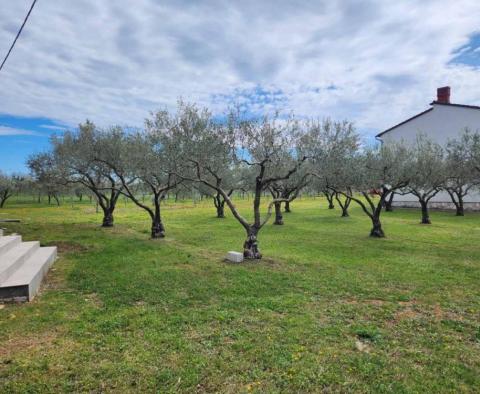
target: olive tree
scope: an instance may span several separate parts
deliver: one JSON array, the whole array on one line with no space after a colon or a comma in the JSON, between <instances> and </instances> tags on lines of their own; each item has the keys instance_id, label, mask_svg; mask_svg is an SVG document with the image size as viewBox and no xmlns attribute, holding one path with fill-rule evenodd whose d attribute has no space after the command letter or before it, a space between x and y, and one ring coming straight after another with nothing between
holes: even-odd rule
<instances>
[{"instance_id":1,"label":"olive tree","mask_svg":"<svg viewBox=\"0 0 480 394\"><path fill-rule=\"evenodd\" d=\"M335 209L334 198L336 193L335 192L330 186L330 183L329 185L326 181L321 189L323 194L327 200L328 204L328 209Z\"/></svg>"},{"instance_id":2,"label":"olive tree","mask_svg":"<svg viewBox=\"0 0 480 394\"><path fill-rule=\"evenodd\" d=\"M18 173L10 174L12 175L5 174L0 171L0 208L3 208L7 200L15 194L24 193L31 189L31 179L27 176L23 174Z\"/></svg>"},{"instance_id":3,"label":"olive tree","mask_svg":"<svg viewBox=\"0 0 480 394\"><path fill-rule=\"evenodd\" d=\"M263 193L274 183L289 178L301 168L306 159L301 150L302 131L297 121L291 117L282 120L277 116L249 120L237 112L232 111L224 122L215 122L208 110L191 105L180 103L176 116L172 118L172 125L170 132L177 144L183 148L183 161L189 165L183 171L183 178L202 183L221 194L234 217L246 231L246 239L244 243L244 257L248 259L261 259L262 256L258 248L258 234L271 217L273 204L294 199L293 195L289 199L281 198L271 200L263 218L261 210ZM235 205L227 189L217 182L222 176L224 169L232 164L241 168L246 188L253 191L252 220L248 219L242 215ZM287 156L291 156L291 164L286 167L281 165Z\"/></svg>"},{"instance_id":4,"label":"olive tree","mask_svg":"<svg viewBox=\"0 0 480 394\"><path fill-rule=\"evenodd\" d=\"M351 197L353 193L351 188L350 186L346 186L344 187L345 193L343 194L340 192L335 192L335 198L342 211L341 217L349 217L349 212L348 210L350 206L352 200Z\"/></svg>"},{"instance_id":5,"label":"olive tree","mask_svg":"<svg viewBox=\"0 0 480 394\"><path fill-rule=\"evenodd\" d=\"M477 178L480 177L480 131L471 132L468 128L463 134L461 138L468 149L469 155L469 160L470 164L476 172L475 179L479 179Z\"/></svg>"},{"instance_id":6,"label":"olive tree","mask_svg":"<svg viewBox=\"0 0 480 394\"><path fill-rule=\"evenodd\" d=\"M313 121L308 123L311 130L308 137L312 139L309 144L309 150L312 166L312 171L316 179L316 184L320 186L324 191L330 206L333 208L333 199L335 198L342 211L341 217L349 217L348 209L352 200L351 197L353 195L352 186L354 180L351 175L352 169L352 163L358 152L360 144L360 139L352 123L347 121L335 122L329 119L321 121Z\"/></svg>"},{"instance_id":7,"label":"olive tree","mask_svg":"<svg viewBox=\"0 0 480 394\"><path fill-rule=\"evenodd\" d=\"M119 198L122 188L111 168L96 158L102 153L103 141L106 137L105 133L97 128L94 123L87 120L84 124L80 124L77 132L66 131L61 137L53 136L52 140L54 160L62 171L65 183L75 184L80 185L86 188L94 194L103 213L102 227L112 227L114 222L114 212L118 198Z\"/></svg>"},{"instance_id":8,"label":"olive tree","mask_svg":"<svg viewBox=\"0 0 480 394\"><path fill-rule=\"evenodd\" d=\"M446 179L444 157L444 150L439 144L434 142L423 135L418 135L412 148L409 163L409 180L408 185L405 189L405 193L411 193L418 199L421 209L422 216L421 221L422 224L431 224L428 207L430 201L442 188Z\"/></svg>"},{"instance_id":9,"label":"olive tree","mask_svg":"<svg viewBox=\"0 0 480 394\"><path fill-rule=\"evenodd\" d=\"M291 212L290 207L290 202L293 201L300 192L308 183L310 179L310 174L307 166L304 165L287 179L282 179L272 183L267 187L273 199L278 201L274 203L275 217L273 224L276 225L284 225L281 207L282 201L278 200L284 200L285 208L285 212ZM280 164L284 171L293 166L296 159L289 153Z\"/></svg>"},{"instance_id":10,"label":"olive tree","mask_svg":"<svg viewBox=\"0 0 480 394\"><path fill-rule=\"evenodd\" d=\"M229 197L237 190L243 190L241 183L241 177L237 167L233 165L218 170L221 174L215 181L218 187L222 187L226 190ZM221 219L225 218L225 206L226 202L222 195L216 190L209 187L202 183L194 182L195 188L203 195L212 199L216 210L216 217Z\"/></svg>"},{"instance_id":11,"label":"olive tree","mask_svg":"<svg viewBox=\"0 0 480 394\"><path fill-rule=\"evenodd\" d=\"M5 174L1 172L0 173L0 208L3 208L6 202L14 193L16 188L16 184L14 178L10 175Z\"/></svg>"},{"instance_id":12,"label":"olive tree","mask_svg":"<svg viewBox=\"0 0 480 394\"><path fill-rule=\"evenodd\" d=\"M478 133L472 133L467 129L456 139L450 140L446 146L446 161L445 165L446 177L445 188L456 208L456 216L464 216L464 198L473 188L477 187L480 182L480 170L476 170L475 161L475 152L480 146Z\"/></svg>"},{"instance_id":13,"label":"olive tree","mask_svg":"<svg viewBox=\"0 0 480 394\"><path fill-rule=\"evenodd\" d=\"M51 153L40 153L31 155L28 160L27 164L37 185L39 191L47 194L49 205L53 197L58 207L60 205L59 194L63 188L64 182L64 175L61 169L57 164L53 154Z\"/></svg>"},{"instance_id":14,"label":"olive tree","mask_svg":"<svg viewBox=\"0 0 480 394\"><path fill-rule=\"evenodd\" d=\"M346 183L350 184L354 194L349 194L343 190L339 190L339 193L347 196L361 207L363 211L370 219L372 223L372 228L369 236L381 238L385 236L380 219L383 206L390 195L393 192L406 187L409 183L410 150L407 145L399 143L389 143L365 148L364 150L348 160L347 164L350 169L347 181ZM357 195L355 192L359 193L361 196Z\"/></svg>"},{"instance_id":15,"label":"olive tree","mask_svg":"<svg viewBox=\"0 0 480 394\"><path fill-rule=\"evenodd\" d=\"M160 111L151 119L146 120L146 127L145 131L128 132L120 127L112 127L106 133L96 160L108 166L113 172L117 180L121 186L118 190L130 199L139 207L147 212L151 220L151 238L163 238L165 234L165 227L163 223L161 212L161 202L166 198L167 194L179 184L181 180L175 175L177 171L176 164L176 145L166 140L163 130L168 124L169 116L167 111ZM151 203L146 202L136 194L140 188L146 189L152 194Z\"/></svg>"}]
</instances>

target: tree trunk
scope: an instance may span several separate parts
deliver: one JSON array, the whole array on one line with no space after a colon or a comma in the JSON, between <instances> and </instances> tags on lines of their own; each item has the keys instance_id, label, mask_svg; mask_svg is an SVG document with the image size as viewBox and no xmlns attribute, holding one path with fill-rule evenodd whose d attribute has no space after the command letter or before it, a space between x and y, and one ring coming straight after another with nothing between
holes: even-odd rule
<instances>
[{"instance_id":1,"label":"tree trunk","mask_svg":"<svg viewBox=\"0 0 480 394\"><path fill-rule=\"evenodd\" d=\"M324 192L325 197L326 196L328 203L328 209L334 209L333 197L333 193L331 194L328 192Z\"/></svg>"},{"instance_id":2,"label":"tree trunk","mask_svg":"<svg viewBox=\"0 0 480 394\"><path fill-rule=\"evenodd\" d=\"M284 212L289 213L291 212L290 205L290 201L286 201L285 204L284 208Z\"/></svg>"},{"instance_id":3,"label":"tree trunk","mask_svg":"<svg viewBox=\"0 0 480 394\"><path fill-rule=\"evenodd\" d=\"M254 228L253 228L249 230L246 241L245 241L243 246L244 250L243 254L245 259L261 259L262 257L261 253L259 252L257 239L257 235L258 231Z\"/></svg>"},{"instance_id":4,"label":"tree trunk","mask_svg":"<svg viewBox=\"0 0 480 394\"><path fill-rule=\"evenodd\" d=\"M458 199L458 203L456 206L456 216L464 216L464 209L463 198L461 195L457 195Z\"/></svg>"},{"instance_id":5,"label":"tree trunk","mask_svg":"<svg viewBox=\"0 0 480 394\"><path fill-rule=\"evenodd\" d=\"M6 205L5 204L10 197L12 197L13 193L12 192L11 194L9 189L6 189L0 197L0 208L2 208ZM17 194L18 196L18 193Z\"/></svg>"},{"instance_id":6,"label":"tree trunk","mask_svg":"<svg viewBox=\"0 0 480 394\"><path fill-rule=\"evenodd\" d=\"M465 216L465 211L463 209L463 199L464 198L460 197L458 199L457 211L455 215L458 216Z\"/></svg>"},{"instance_id":7,"label":"tree trunk","mask_svg":"<svg viewBox=\"0 0 480 394\"><path fill-rule=\"evenodd\" d=\"M3 208L5 204L5 203L9 197L8 192L9 191L5 192L4 193L1 197L0 195L0 208Z\"/></svg>"},{"instance_id":8,"label":"tree trunk","mask_svg":"<svg viewBox=\"0 0 480 394\"><path fill-rule=\"evenodd\" d=\"M277 202L274 204L275 210L275 220L273 224L276 225L282 225L284 224L281 209L281 202Z\"/></svg>"},{"instance_id":9,"label":"tree trunk","mask_svg":"<svg viewBox=\"0 0 480 394\"><path fill-rule=\"evenodd\" d=\"M217 212L217 218L225 218L224 209L225 202L223 200L222 203L221 201L217 207L216 206Z\"/></svg>"},{"instance_id":10,"label":"tree trunk","mask_svg":"<svg viewBox=\"0 0 480 394\"><path fill-rule=\"evenodd\" d=\"M106 208L108 209L103 209L104 215L102 223L102 227L113 227L114 220L113 213L114 208Z\"/></svg>"},{"instance_id":11,"label":"tree trunk","mask_svg":"<svg viewBox=\"0 0 480 394\"><path fill-rule=\"evenodd\" d=\"M385 206L385 210L388 212L392 212L393 210L393 204L392 206L394 195L396 193L392 192L387 200L386 199Z\"/></svg>"},{"instance_id":12,"label":"tree trunk","mask_svg":"<svg viewBox=\"0 0 480 394\"><path fill-rule=\"evenodd\" d=\"M165 236L165 229L163 225L162 221L160 217L155 216L152 220L151 234L151 238L155 239L160 238L164 238Z\"/></svg>"},{"instance_id":13,"label":"tree trunk","mask_svg":"<svg viewBox=\"0 0 480 394\"><path fill-rule=\"evenodd\" d=\"M372 224L373 226L371 230L370 235L372 237L381 238L385 237L385 234L382 228L379 216L375 216L375 214L372 218Z\"/></svg>"},{"instance_id":14,"label":"tree trunk","mask_svg":"<svg viewBox=\"0 0 480 394\"><path fill-rule=\"evenodd\" d=\"M463 196L460 188L460 193L458 189L452 188L445 188L448 193L452 201L456 208L456 216L464 216Z\"/></svg>"},{"instance_id":15,"label":"tree trunk","mask_svg":"<svg viewBox=\"0 0 480 394\"><path fill-rule=\"evenodd\" d=\"M422 215L421 224L431 224L430 218L429 217L428 206L428 202L424 200L420 200L421 208Z\"/></svg>"},{"instance_id":16,"label":"tree trunk","mask_svg":"<svg viewBox=\"0 0 480 394\"><path fill-rule=\"evenodd\" d=\"M224 209L225 201L222 197L220 193L217 193L213 198L217 213L217 218L225 218Z\"/></svg>"},{"instance_id":17,"label":"tree trunk","mask_svg":"<svg viewBox=\"0 0 480 394\"><path fill-rule=\"evenodd\" d=\"M155 208L155 212L152 219L151 236L151 238L155 239L160 238L164 238L165 236L165 229L162 222L161 218L160 209L160 203L157 198L154 197Z\"/></svg>"},{"instance_id":18,"label":"tree trunk","mask_svg":"<svg viewBox=\"0 0 480 394\"><path fill-rule=\"evenodd\" d=\"M345 196L345 200L343 204L339 193L335 193L335 198L337 201L342 210L342 214L341 217L349 217L348 209L351 202L351 198L347 196Z\"/></svg>"}]
</instances>

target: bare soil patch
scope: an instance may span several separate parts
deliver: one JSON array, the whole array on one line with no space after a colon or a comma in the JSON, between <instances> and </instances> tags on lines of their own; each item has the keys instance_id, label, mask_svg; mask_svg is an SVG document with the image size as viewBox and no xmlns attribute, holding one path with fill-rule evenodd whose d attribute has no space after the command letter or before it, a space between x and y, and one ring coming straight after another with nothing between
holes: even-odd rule
<instances>
[{"instance_id":1,"label":"bare soil patch","mask_svg":"<svg viewBox=\"0 0 480 394\"><path fill-rule=\"evenodd\" d=\"M13 360L10 359L16 355L16 354L28 351L29 353L44 350L52 346L57 338L59 337L59 332L55 331L50 331L31 336L27 336L20 334L3 342L0 347L0 363L7 364Z\"/></svg>"},{"instance_id":2,"label":"bare soil patch","mask_svg":"<svg viewBox=\"0 0 480 394\"><path fill-rule=\"evenodd\" d=\"M67 241L57 241L51 244L44 245L47 246L56 246L59 253L65 253L84 252L88 250L88 247L85 246L78 243Z\"/></svg>"}]
</instances>

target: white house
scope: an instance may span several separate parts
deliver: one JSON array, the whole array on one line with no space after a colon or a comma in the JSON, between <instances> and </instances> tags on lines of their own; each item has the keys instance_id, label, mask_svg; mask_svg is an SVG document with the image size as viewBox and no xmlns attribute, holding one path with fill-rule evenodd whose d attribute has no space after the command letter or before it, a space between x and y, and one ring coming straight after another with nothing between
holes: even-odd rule
<instances>
[{"instance_id":1,"label":"white house","mask_svg":"<svg viewBox=\"0 0 480 394\"><path fill-rule=\"evenodd\" d=\"M444 145L451 139L458 137L465 128L475 131L480 130L480 106L476 106L460 104L454 104L450 102L450 87L442 87L437 89L437 99L430 104L430 108L378 134L376 138L385 143L396 141L415 142L417 135L421 133L438 143ZM431 206L439 208L455 208L447 192L441 192L434 197L431 201ZM409 194L405 195L395 195L394 202L395 206L413 207L419 205L416 197L412 195ZM480 194L477 190L476 192L471 192L465 198L465 209L480 210Z\"/></svg>"}]
</instances>

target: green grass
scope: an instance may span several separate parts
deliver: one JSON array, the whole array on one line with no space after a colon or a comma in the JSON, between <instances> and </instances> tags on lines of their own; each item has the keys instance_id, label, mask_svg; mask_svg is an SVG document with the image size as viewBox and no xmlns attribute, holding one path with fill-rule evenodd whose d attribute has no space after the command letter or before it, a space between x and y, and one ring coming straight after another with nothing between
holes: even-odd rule
<instances>
[{"instance_id":1,"label":"green grass","mask_svg":"<svg viewBox=\"0 0 480 394\"><path fill-rule=\"evenodd\" d=\"M9 225L9 230L21 233L26 240L40 240L43 245L59 245L60 256L50 273L40 295L30 304L7 304L0 312L0 392L231 392L479 392L480 386L480 214L469 214L461 219L447 212L431 212L432 226L421 226L419 211L403 210L382 214L387 239L369 239L370 221L353 205L350 218L339 218L339 210L327 210L325 200L305 199L293 202L292 213L284 215L285 226L267 225L260 234L259 245L265 259L257 263L227 264L222 260L227 250L241 250L245 234L229 213L225 220L215 219L213 203L169 203L164 210L167 239L150 241L147 215L130 204L119 203L115 229L99 228L101 217L89 203L73 204L67 202L61 207L12 202L0 212L0 217L21 217L22 223ZM250 202L241 200L237 203L247 212Z\"/></svg>"}]
</instances>

